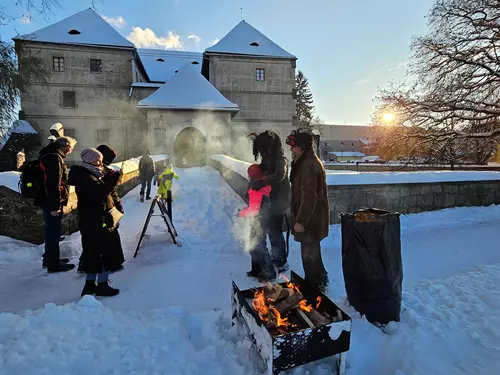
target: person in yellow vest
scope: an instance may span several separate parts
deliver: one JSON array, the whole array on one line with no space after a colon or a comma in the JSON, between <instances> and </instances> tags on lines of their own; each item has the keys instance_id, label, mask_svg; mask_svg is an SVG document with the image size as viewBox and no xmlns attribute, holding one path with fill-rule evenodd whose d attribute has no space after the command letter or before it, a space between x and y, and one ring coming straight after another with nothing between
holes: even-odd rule
<instances>
[{"instance_id":1,"label":"person in yellow vest","mask_svg":"<svg viewBox=\"0 0 500 375\"><path fill-rule=\"evenodd\" d=\"M157 179L158 187L158 193L162 199L166 199L167 203L168 213L170 219L172 222L172 196L171 191L173 179L179 179L179 176L174 172L174 168L172 164L169 164L163 173L160 174Z\"/></svg>"}]
</instances>

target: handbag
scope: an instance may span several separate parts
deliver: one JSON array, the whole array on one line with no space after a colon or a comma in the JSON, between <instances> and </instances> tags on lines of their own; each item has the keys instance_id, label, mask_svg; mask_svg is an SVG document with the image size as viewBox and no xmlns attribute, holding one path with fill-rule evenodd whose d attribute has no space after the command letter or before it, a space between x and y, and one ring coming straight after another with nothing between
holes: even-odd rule
<instances>
[{"instance_id":1,"label":"handbag","mask_svg":"<svg viewBox=\"0 0 500 375\"><path fill-rule=\"evenodd\" d=\"M116 228L121 219L123 218L124 214L119 211L116 207L112 207L112 208L105 212L105 213L103 217L103 227L110 229L112 229Z\"/></svg>"}]
</instances>

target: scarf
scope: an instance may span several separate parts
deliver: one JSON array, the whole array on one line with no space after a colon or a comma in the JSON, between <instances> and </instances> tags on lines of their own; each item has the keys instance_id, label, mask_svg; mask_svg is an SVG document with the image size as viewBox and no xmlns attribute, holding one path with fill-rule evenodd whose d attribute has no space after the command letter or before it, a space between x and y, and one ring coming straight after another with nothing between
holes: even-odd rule
<instances>
[{"instance_id":1,"label":"scarf","mask_svg":"<svg viewBox=\"0 0 500 375\"><path fill-rule=\"evenodd\" d=\"M104 174L101 168L93 165L82 162L78 162L74 164L81 167L82 167L86 169L92 173L95 176L99 178L105 177L104 176Z\"/></svg>"}]
</instances>

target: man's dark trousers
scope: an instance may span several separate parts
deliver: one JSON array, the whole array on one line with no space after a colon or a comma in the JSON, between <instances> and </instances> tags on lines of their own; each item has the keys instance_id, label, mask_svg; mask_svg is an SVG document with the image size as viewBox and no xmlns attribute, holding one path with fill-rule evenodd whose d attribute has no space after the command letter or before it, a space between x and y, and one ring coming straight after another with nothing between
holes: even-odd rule
<instances>
[{"instance_id":1,"label":"man's dark trousers","mask_svg":"<svg viewBox=\"0 0 500 375\"><path fill-rule=\"evenodd\" d=\"M47 267L55 266L59 263L60 255L60 251L59 242L61 234L62 214L61 212L58 216L52 216L51 211L47 207L43 207L43 214L45 226L45 251L43 255L43 265Z\"/></svg>"}]
</instances>

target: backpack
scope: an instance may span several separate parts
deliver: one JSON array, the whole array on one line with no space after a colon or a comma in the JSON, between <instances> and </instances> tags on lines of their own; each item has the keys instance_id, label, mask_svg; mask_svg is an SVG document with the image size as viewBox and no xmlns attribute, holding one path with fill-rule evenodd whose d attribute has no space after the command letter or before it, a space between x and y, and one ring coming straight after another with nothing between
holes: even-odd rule
<instances>
[{"instance_id":1,"label":"backpack","mask_svg":"<svg viewBox=\"0 0 500 375\"><path fill-rule=\"evenodd\" d=\"M19 185L19 189L22 196L26 198L34 199L38 198L43 194L45 194L44 183L44 173L40 165L40 161L38 158L37 160L24 162L22 166L19 168L21 173L20 178Z\"/></svg>"}]
</instances>

